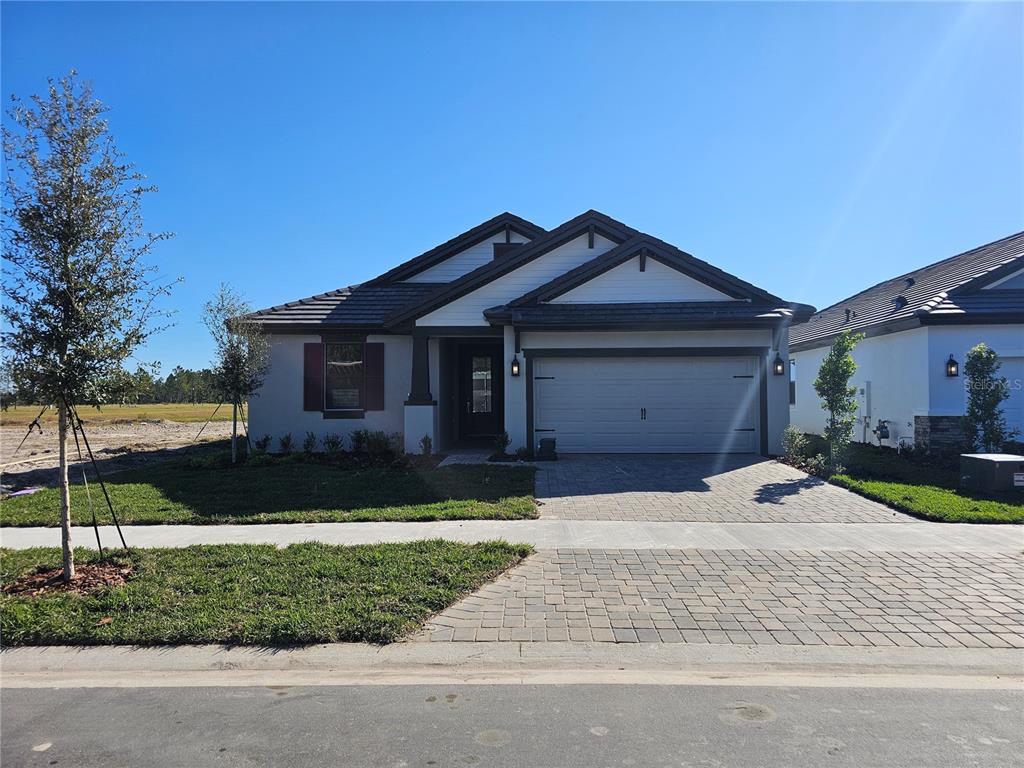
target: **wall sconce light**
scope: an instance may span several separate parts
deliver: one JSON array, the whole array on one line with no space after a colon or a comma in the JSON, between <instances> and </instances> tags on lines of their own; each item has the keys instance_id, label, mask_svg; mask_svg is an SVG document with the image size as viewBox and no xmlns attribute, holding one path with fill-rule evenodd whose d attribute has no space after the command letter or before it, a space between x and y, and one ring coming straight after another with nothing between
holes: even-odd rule
<instances>
[{"instance_id":1,"label":"wall sconce light","mask_svg":"<svg viewBox=\"0 0 1024 768\"><path fill-rule=\"evenodd\" d=\"M514 355L513 359L511 362L511 376L516 377L520 376L520 363L517 356Z\"/></svg>"},{"instance_id":2,"label":"wall sconce light","mask_svg":"<svg viewBox=\"0 0 1024 768\"><path fill-rule=\"evenodd\" d=\"M773 371L774 375L783 375L785 372L785 365L783 360L778 353L773 364Z\"/></svg>"},{"instance_id":3,"label":"wall sconce light","mask_svg":"<svg viewBox=\"0 0 1024 768\"><path fill-rule=\"evenodd\" d=\"M951 353L945 365L946 377L957 377L959 374L959 364Z\"/></svg>"}]
</instances>

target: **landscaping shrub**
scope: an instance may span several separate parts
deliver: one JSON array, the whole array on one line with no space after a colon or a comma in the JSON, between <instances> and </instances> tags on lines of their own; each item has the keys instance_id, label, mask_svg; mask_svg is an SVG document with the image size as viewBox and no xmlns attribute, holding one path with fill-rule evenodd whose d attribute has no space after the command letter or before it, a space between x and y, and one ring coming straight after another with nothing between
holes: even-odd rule
<instances>
[{"instance_id":1,"label":"landscaping shrub","mask_svg":"<svg viewBox=\"0 0 1024 768\"><path fill-rule=\"evenodd\" d=\"M420 440L420 452L422 456L430 456L432 453L432 438L428 435L425 434Z\"/></svg>"},{"instance_id":2,"label":"landscaping shrub","mask_svg":"<svg viewBox=\"0 0 1024 768\"><path fill-rule=\"evenodd\" d=\"M267 454L272 438L268 435L264 435L253 442L253 450L254 454Z\"/></svg>"},{"instance_id":3,"label":"landscaping shrub","mask_svg":"<svg viewBox=\"0 0 1024 768\"><path fill-rule=\"evenodd\" d=\"M529 451L525 446L520 446L522 447L517 448L515 454L517 459L521 461L529 461L531 457Z\"/></svg>"},{"instance_id":4,"label":"landscaping shrub","mask_svg":"<svg viewBox=\"0 0 1024 768\"><path fill-rule=\"evenodd\" d=\"M293 444L294 442L291 433L287 433L279 439L279 443L280 453L285 456L290 455L293 449Z\"/></svg>"},{"instance_id":5,"label":"landscaping shrub","mask_svg":"<svg viewBox=\"0 0 1024 768\"><path fill-rule=\"evenodd\" d=\"M808 438L796 428L790 425L785 428L782 438L783 452L784 461L794 466L798 466L807 458L808 442Z\"/></svg>"},{"instance_id":6,"label":"landscaping shrub","mask_svg":"<svg viewBox=\"0 0 1024 768\"><path fill-rule=\"evenodd\" d=\"M308 457L312 457L316 451L316 447L318 442L318 439L315 433L311 431L307 431L303 443L303 453Z\"/></svg>"},{"instance_id":7,"label":"landscaping shrub","mask_svg":"<svg viewBox=\"0 0 1024 768\"><path fill-rule=\"evenodd\" d=\"M365 453L367 445L369 432L365 429L359 429L352 432L350 436L351 446L352 453Z\"/></svg>"},{"instance_id":8,"label":"landscaping shrub","mask_svg":"<svg viewBox=\"0 0 1024 768\"><path fill-rule=\"evenodd\" d=\"M338 433L329 433L322 438L322 442L326 455L331 458L335 458L343 450L343 438Z\"/></svg>"}]
</instances>

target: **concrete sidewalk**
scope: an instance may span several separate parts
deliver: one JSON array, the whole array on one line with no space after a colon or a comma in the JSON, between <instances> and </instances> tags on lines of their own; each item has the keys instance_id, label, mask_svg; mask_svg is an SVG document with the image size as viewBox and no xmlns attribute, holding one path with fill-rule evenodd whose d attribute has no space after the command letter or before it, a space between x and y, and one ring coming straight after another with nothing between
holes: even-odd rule
<instances>
[{"instance_id":1,"label":"concrete sidewalk","mask_svg":"<svg viewBox=\"0 0 1024 768\"><path fill-rule=\"evenodd\" d=\"M788 686L1018 689L1024 684L1024 652L1014 649L871 648L645 645L626 646L588 643L422 644L400 642L384 647L356 644L318 645L295 649L271 649L209 645L160 648L118 647L49 647L8 649L0 653L0 688L47 688L330 685L509 684L774 685Z\"/></svg>"},{"instance_id":2,"label":"concrete sidewalk","mask_svg":"<svg viewBox=\"0 0 1024 768\"><path fill-rule=\"evenodd\" d=\"M728 549L837 550L924 552L1020 552L1024 547L1024 526L951 524L917 521L900 524L882 523L703 523L622 521L581 521L540 519L515 521L473 521L227 525L194 526L180 525L127 526L122 529L130 547L183 547L197 544L264 543L280 545L309 541L346 545L441 538L466 542L500 539L531 544L539 549ZM15 549L60 545L60 529L4 527L0 529L0 545ZM76 525L73 538L75 546L92 547L96 541L91 528ZM105 544L114 545L118 538L113 527L103 526L100 533Z\"/></svg>"}]
</instances>

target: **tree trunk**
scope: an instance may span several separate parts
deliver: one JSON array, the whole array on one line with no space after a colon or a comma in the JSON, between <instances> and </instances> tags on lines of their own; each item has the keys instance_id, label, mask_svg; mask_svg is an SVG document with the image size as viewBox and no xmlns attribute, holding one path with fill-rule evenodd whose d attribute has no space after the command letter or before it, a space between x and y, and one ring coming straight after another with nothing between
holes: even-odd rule
<instances>
[{"instance_id":1,"label":"tree trunk","mask_svg":"<svg viewBox=\"0 0 1024 768\"><path fill-rule=\"evenodd\" d=\"M70 582L75 576L71 529L71 509L68 473L67 440L68 415L65 403L62 400L58 406L59 473L61 500L60 508L61 514L62 548L63 558L63 582Z\"/></svg>"},{"instance_id":2,"label":"tree trunk","mask_svg":"<svg viewBox=\"0 0 1024 768\"><path fill-rule=\"evenodd\" d=\"M237 403L233 403L232 408L232 426L231 449L231 463L235 465L237 457L237 440L236 436L237 430Z\"/></svg>"}]
</instances>

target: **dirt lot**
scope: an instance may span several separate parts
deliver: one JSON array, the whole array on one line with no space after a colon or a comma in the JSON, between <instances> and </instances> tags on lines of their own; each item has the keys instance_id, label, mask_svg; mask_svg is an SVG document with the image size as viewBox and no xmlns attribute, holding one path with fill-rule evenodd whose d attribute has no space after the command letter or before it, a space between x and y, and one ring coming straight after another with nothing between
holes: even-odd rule
<instances>
[{"instance_id":1,"label":"dirt lot","mask_svg":"<svg viewBox=\"0 0 1024 768\"><path fill-rule=\"evenodd\" d=\"M139 466L148 462L164 460L202 448L202 444L214 440L222 440L230 436L231 423L221 421L211 422L205 429L198 445L193 442L203 423L183 423L161 420L140 420L86 424L86 433L101 470L106 473ZM25 436L27 427L22 424L9 424L5 421L0 428L0 464L2 468L2 491L7 492L37 485L52 485L56 483L58 456L55 423L44 420L41 433L34 429L18 451L19 444ZM72 481L81 481L81 470L73 466L71 473ZM70 455L77 460L74 442L69 438Z\"/></svg>"}]
</instances>

